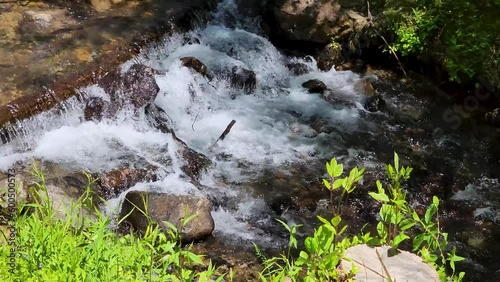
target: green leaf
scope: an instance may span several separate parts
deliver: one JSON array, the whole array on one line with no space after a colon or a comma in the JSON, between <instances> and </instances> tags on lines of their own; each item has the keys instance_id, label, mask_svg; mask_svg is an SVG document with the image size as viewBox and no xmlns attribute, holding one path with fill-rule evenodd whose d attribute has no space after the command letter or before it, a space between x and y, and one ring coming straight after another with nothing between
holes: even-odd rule
<instances>
[{"instance_id":1,"label":"green leaf","mask_svg":"<svg viewBox=\"0 0 500 282\"><path fill-rule=\"evenodd\" d=\"M432 202L433 200L433 205L437 207L439 206L439 198L435 196L433 196Z\"/></svg>"},{"instance_id":2,"label":"green leaf","mask_svg":"<svg viewBox=\"0 0 500 282\"><path fill-rule=\"evenodd\" d=\"M291 229L290 226L288 224L281 220L276 218L276 222L277 221L283 225L289 233L290 231L291 233Z\"/></svg>"},{"instance_id":3,"label":"green leaf","mask_svg":"<svg viewBox=\"0 0 500 282\"><path fill-rule=\"evenodd\" d=\"M331 186L329 181L325 179L323 179L323 183L325 187L329 190L332 190Z\"/></svg>"},{"instance_id":4,"label":"green leaf","mask_svg":"<svg viewBox=\"0 0 500 282\"><path fill-rule=\"evenodd\" d=\"M333 177L333 169L331 165L329 165L331 164L327 162L326 165L327 172L330 177Z\"/></svg>"},{"instance_id":5,"label":"green leaf","mask_svg":"<svg viewBox=\"0 0 500 282\"><path fill-rule=\"evenodd\" d=\"M403 220L399 223L399 229L403 231L408 229L414 226L416 223L413 219L407 218Z\"/></svg>"},{"instance_id":6,"label":"green leaf","mask_svg":"<svg viewBox=\"0 0 500 282\"><path fill-rule=\"evenodd\" d=\"M399 158L397 153L395 151L394 153L394 164L396 172L400 171L399 170Z\"/></svg>"},{"instance_id":7,"label":"green leaf","mask_svg":"<svg viewBox=\"0 0 500 282\"><path fill-rule=\"evenodd\" d=\"M373 198L378 201L385 202L389 202L389 199L387 195L385 194L381 194L373 192L369 192L368 194Z\"/></svg>"},{"instance_id":8,"label":"green leaf","mask_svg":"<svg viewBox=\"0 0 500 282\"><path fill-rule=\"evenodd\" d=\"M331 225L329 221L322 217L318 215L317 214L317 218L323 223L327 225Z\"/></svg>"},{"instance_id":9,"label":"green leaf","mask_svg":"<svg viewBox=\"0 0 500 282\"><path fill-rule=\"evenodd\" d=\"M336 179L333 184L333 190L334 190L340 187L345 183L345 179L341 178L342 179Z\"/></svg>"},{"instance_id":10,"label":"green leaf","mask_svg":"<svg viewBox=\"0 0 500 282\"><path fill-rule=\"evenodd\" d=\"M334 177L336 177L340 176L343 172L343 164L340 164L336 166L334 170Z\"/></svg>"},{"instance_id":11,"label":"green leaf","mask_svg":"<svg viewBox=\"0 0 500 282\"><path fill-rule=\"evenodd\" d=\"M433 216L436 213L437 209L434 205L430 205L426 211L424 218L424 222L427 224L429 224L430 223Z\"/></svg>"},{"instance_id":12,"label":"green leaf","mask_svg":"<svg viewBox=\"0 0 500 282\"><path fill-rule=\"evenodd\" d=\"M201 265L203 265L203 261L202 261L200 256L196 254L189 252L187 254L189 259L196 264Z\"/></svg>"},{"instance_id":13,"label":"green leaf","mask_svg":"<svg viewBox=\"0 0 500 282\"><path fill-rule=\"evenodd\" d=\"M420 234L416 236L415 236L413 240L413 251L417 251L420 247L424 240L424 238L425 234Z\"/></svg>"},{"instance_id":14,"label":"green leaf","mask_svg":"<svg viewBox=\"0 0 500 282\"><path fill-rule=\"evenodd\" d=\"M398 234L394 239L393 245L396 249L398 245L403 241L410 238L410 237L405 234L405 233L402 232Z\"/></svg>"},{"instance_id":15,"label":"green leaf","mask_svg":"<svg viewBox=\"0 0 500 282\"><path fill-rule=\"evenodd\" d=\"M376 184L378 191L378 193L383 194L385 194L385 191L382 187L382 185L380 181L378 180L377 179Z\"/></svg>"}]
</instances>

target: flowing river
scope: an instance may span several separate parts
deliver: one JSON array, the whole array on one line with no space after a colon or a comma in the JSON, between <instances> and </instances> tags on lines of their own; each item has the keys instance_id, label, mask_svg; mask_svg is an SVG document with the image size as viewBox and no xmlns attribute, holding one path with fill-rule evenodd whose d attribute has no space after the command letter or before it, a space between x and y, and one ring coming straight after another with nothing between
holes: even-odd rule
<instances>
[{"instance_id":1,"label":"flowing river","mask_svg":"<svg viewBox=\"0 0 500 282\"><path fill-rule=\"evenodd\" d=\"M97 173L125 166L136 168L150 164L160 169L159 181L136 184L131 190L155 190L178 194L206 195L214 202L215 237L226 243L228 248L251 247L251 242L256 242L266 248L279 249L286 243L286 235L274 217L304 224L303 233L310 232L318 223L314 215L326 213L328 195L321 187L321 178L325 176L324 162L336 156L349 170L352 166L366 167L367 175L357 194L346 205L346 219L356 226L374 219L378 209L365 195L374 188L373 179L384 177L384 163L391 163L394 150L399 153L403 163L416 169L407 185L410 203L417 209L425 208L434 193L444 201L440 216L443 229L450 233L450 243L466 260L461 265L470 281L495 281L500 264L496 258L500 253L500 186L498 179L500 172L500 147L491 129L466 121L456 130L443 117L443 112L452 106L447 98L436 94L422 83L405 83L400 80L371 77L390 110L369 113L362 107L364 96L354 88L362 76L349 71L318 71L314 59L289 56L281 52L262 36L256 21L238 15L232 1L226 0L220 4L210 24L188 33L171 35L156 45L146 49L135 59L122 65L123 70L138 62L157 69L156 81L161 89L154 103L164 110L171 122L170 127L192 148L209 157L215 164L200 178L200 185L194 185L183 177L178 160L171 149L172 137L150 126L144 113L133 115L133 110L124 108L112 119L105 119L99 122L83 121L83 103L74 98L63 103L58 111L50 111L18 123L13 128L19 136L11 142L0 146L0 170L5 171L16 162L37 159L78 170L87 170ZM255 71L257 83L255 92L248 95L243 90L233 88L228 80L216 75L235 66ZM300 85L311 79L320 79L336 95L349 103L332 104L317 94L310 94ZM206 65L215 78L211 80L182 66L179 58L194 56ZM98 86L93 85L80 90L82 97L107 97ZM295 75L286 67L291 63L301 63L311 70L307 74ZM212 145L233 118L237 122L225 139ZM123 195L109 201L108 210L116 209Z\"/></svg>"}]
</instances>

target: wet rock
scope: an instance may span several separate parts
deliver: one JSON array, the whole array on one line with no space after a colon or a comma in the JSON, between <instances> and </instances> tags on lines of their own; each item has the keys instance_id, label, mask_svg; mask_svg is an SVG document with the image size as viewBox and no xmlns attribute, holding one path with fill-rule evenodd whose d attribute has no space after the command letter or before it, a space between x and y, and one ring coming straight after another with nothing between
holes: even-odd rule
<instances>
[{"instance_id":1,"label":"wet rock","mask_svg":"<svg viewBox=\"0 0 500 282\"><path fill-rule=\"evenodd\" d=\"M484 118L487 123L491 125L496 127L500 127L500 108L497 108L485 114Z\"/></svg>"},{"instance_id":2,"label":"wet rock","mask_svg":"<svg viewBox=\"0 0 500 282\"><path fill-rule=\"evenodd\" d=\"M143 65L135 64L129 68L123 75L119 69L104 76L98 83L98 84L105 92L110 97L109 102L99 97L91 97L87 102L84 111L84 116L86 120L94 119L99 120L104 117L112 117L126 105L133 105L136 109L148 104L152 103L159 91L159 87L156 82L155 78L156 70Z\"/></svg>"},{"instance_id":3,"label":"wet rock","mask_svg":"<svg viewBox=\"0 0 500 282\"><path fill-rule=\"evenodd\" d=\"M159 87L156 82L155 75L157 71L149 67L142 65L135 64L123 75L122 83L123 82L122 96L121 98L137 107L140 107L144 105L153 101L159 91Z\"/></svg>"},{"instance_id":4,"label":"wet rock","mask_svg":"<svg viewBox=\"0 0 500 282\"><path fill-rule=\"evenodd\" d=\"M130 213L126 220L132 225L134 229L144 232L149 224L148 216L154 222L158 223L165 232L168 227L162 222L166 221L171 223L181 230L181 238L183 242L190 242L200 240L210 235L213 231L215 226L214 221L211 215L211 204L206 198L184 195L175 195L159 193L151 193L140 191L130 191L126 196L121 208L120 215L122 218ZM198 214L195 218L188 223L182 230L181 228L182 220L194 214ZM147 211L147 217L141 212L142 211ZM147 207L144 206L147 202Z\"/></svg>"},{"instance_id":5,"label":"wet rock","mask_svg":"<svg viewBox=\"0 0 500 282\"><path fill-rule=\"evenodd\" d=\"M339 109L350 108L355 108L356 106L354 102L350 100L345 96L338 92L333 90L328 89L322 93L321 96L324 100L328 102L336 109L341 110Z\"/></svg>"},{"instance_id":6,"label":"wet rock","mask_svg":"<svg viewBox=\"0 0 500 282\"><path fill-rule=\"evenodd\" d=\"M271 0L267 2L268 16L264 18L270 30L269 33L276 34L289 40L306 41L315 43L328 44L331 40L340 41L368 27L368 24L365 17L357 12L352 10L343 10L336 0L317 1L301 0Z\"/></svg>"},{"instance_id":7,"label":"wet rock","mask_svg":"<svg viewBox=\"0 0 500 282\"><path fill-rule=\"evenodd\" d=\"M157 176L155 168L151 166L152 167L136 169L126 168L112 170L97 176L97 183L100 187L99 192L103 198L108 199L118 196L122 192L138 183L142 182L157 181Z\"/></svg>"},{"instance_id":8,"label":"wet rock","mask_svg":"<svg viewBox=\"0 0 500 282\"><path fill-rule=\"evenodd\" d=\"M300 63L291 63L287 64L287 67L292 74L297 76L309 73L312 69L308 66L306 64Z\"/></svg>"},{"instance_id":9,"label":"wet rock","mask_svg":"<svg viewBox=\"0 0 500 282\"><path fill-rule=\"evenodd\" d=\"M98 11L96 12L101 12L109 10L112 6L112 5L117 4L123 2L123 0L90 0L92 6L94 10Z\"/></svg>"},{"instance_id":10,"label":"wet rock","mask_svg":"<svg viewBox=\"0 0 500 282\"><path fill-rule=\"evenodd\" d=\"M208 73L208 70L205 64L204 65L201 61L194 57L184 57L180 59L182 61L182 65L190 69L195 71L204 76L207 77Z\"/></svg>"},{"instance_id":11,"label":"wet rock","mask_svg":"<svg viewBox=\"0 0 500 282\"><path fill-rule=\"evenodd\" d=\"M302 86L303 87L307 89L309 93L323 93L326 89L327 91L327 87L321 80L317 79L313 79L303 83Z\"/></svg>"},{"instance_id":12,"label":"wet rock","mask_svg":"<svg viewBox=\"0 0 500 282\"><path fill-rule=\"evenodd\" d=\"M20 31L24 34L45 34L49 33L53 31L53 27L52 25L53 19L52 15L48 13L31 11L27 11L23 14L23 18L20 24Z\"/></svg>"},{"instance_id":13,"label":"wet rock","mask_svg":"<svg viewBox=\"0 0 500 282\"><path fill-rule=\"evenodd\" d=\"M335 68L335 70L340 71L345 71L349 70L356 73L363 73L367 71L367 67L363 61L359 59L357 59L352 62L347 62L340 65L336 65Z\"/></svg>"},{"instance_id":14,"label":"wet rock","mask_svg":"<svg viewBox=\"0 0 500 282\"><path fill-rule=\"evenodd\" d=\"M231 70L230 78L231 86L237 88L243 89L247 94L250 94L254 92L256 88L256 74L252 71L239 66L234 66Z\"/></svg>"},{"instance_id":15,"label":"wet rock","mask_svg":"<svg viewBox=\"0 0 500 282\"><path fill-rule=\"evenodd\" d=\"M342 48L340 44L333 42L324 47L318 54L316 59L318 68L323 71L328 71L334 66L341 65L344 61L342 54Z\"/></svg>"},{"instance_id":16,"label":"wet rock","mask_svg":"<svg viewBox=\"0 0 500 282\"><path fill-rule=\"evenodd\" d=\"M317 134L317 133L314 129L307 125L302 124L295 122L290 125L290 129L293 133L304 137L311 138L315 137Z\"/></svg>"},{"instance_id":17,"label":"wet rock","mask_svg":"<svg viewBox=\"0 0 500 282\"><path fill-rule=\"evenodd\" d=\"M179 153L181 157L184 162L184 164L181 168L186 175L188 175L192 180L196 181L202 172L206 171L212 164L211 160L204 155L199 153L192 149L183 141L179 138L172 132L174 138L180 146L179 147Z\"/></svg>"},{"instance_id":18,"label":"wet rock","mask_svg":"<svg viewBox=\"0 0 500 282\"><path fill-rule=\"evenodd\" d=\"M353 87L355 91L365 96L370 97L374 96L376 95L376 91L371 81L372 78L368 77L364 77L354 83Z\"/></svg>"},{"instance_id":19,"label":"wet rock","mask_svg":"<svg viewBox=\"0 0 500 282\"><path fill-rule=\"evenodd\" d=\"M104 115L109 113L110 111L110 106L109 102L105 101L100 97L90 97L88 100L84 109L84 119L88 121L91 120L99 121L100 120L104 117Z\"/></svg>"},{"instance_id":20,"label":"wet rock","mask_svg":"<svg viewBox=\"0 0 500 282\"><path fill-rule=\"evenodd\" d=\"M372 112L383 111L384 107L385 107L386 103L380 95L375 95L377 96L373 96L366 98L363 104L363 106L367 111Z\"/></svg>"}]
</instances>

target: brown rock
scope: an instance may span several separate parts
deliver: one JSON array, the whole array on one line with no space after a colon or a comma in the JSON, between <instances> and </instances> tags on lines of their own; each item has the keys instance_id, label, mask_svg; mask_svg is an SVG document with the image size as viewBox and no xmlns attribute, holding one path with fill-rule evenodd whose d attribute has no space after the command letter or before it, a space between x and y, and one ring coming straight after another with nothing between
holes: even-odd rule
<instances>
[{"instance_id":1,"label":"brown rock","mask_svg":"<svg viewBox=\"0 0 500 282\"><path fill-rule=\"evenodd\" d=\"M210 235L213 231L215 226L211 213L211 204L207 199L193 196L181 195L175 195L159 193L151 193L139 191L130 191L126 196L121 208L120 217L123 217L130 213L126 220L132 225L134 229L144 232L149 224L148 218L152 221L158 223L164 232L169 228L162 222L166 221L172 223L177 229L181 231L181 238L183 242L190 242L202 239ZM193 219L183 228L181 226L183 220L197 213L197 216ZM147 217L141 212L142 211L147 211ZM147 208L144 204L147 203Z\"/></svg>"},{"instance_id":2,"label":"brown rock","mask_svg":"<svg viewBox=\"0 0 500 282\"><path fill-rule=\"evenodd\" d=\"M86 120L94 119L99 120L104 117L113 117L124 105L132 105L137 109L153 101L159 91L159 87L156 82L155 78L156 70L143 65L135 64L128 69L124 74L118 69L105 75L97 84L110 96L110 101L108 102L99 97L92 97L88 99L84 112L84 116Z\"/></svg>"},{"instance_id":3,"label":"brown rock","mask_svg":"<svg viewBox=\"0 0 500 282\"><path fill-rule=\"evenodd\" d=\"M92 0L90 1L92 6L97 12L101 12L109 10L111 7L113 0Z\"/></svg>"},{"instance_id":4,"label":"brown rock","mask_svg":"<svg viewBox=\"0 0 500 282\"><path fill-rule=\"evenodd\" d=\"M73 51L76 58L78 58L80 61L91 62L93 61L92 53L91 53L90 49L83 47L82 48L78 48Z\"/></svg>"},{"instance_id":5,"label":"brown rock","mask_svg":"<svg viewBox=\"0 0 500 282\"><path fill-rule=\"evenodd\" d=\"M180 59L182 61L182 65L187 67L199 73L204 76L207 76L208 74L208 70L205 64L204 65L201 61L194 57L184 57Z\"/></svg>"},{"instance_id":6,"label":"brown rock","mask_svg":"<svg viewBox=\"0 0 500 282\"><path fill-rule=\"evenodd\" d=\"M354 90L359 93L365 96L370 97L377 95L375 89L370 80L370 78L366 77L363 78L355 82L353 86Z\"/></svg>"},{"instance_id":7,"label":"brown rock","mask_svg":"<svg viewBox=\"0 0 500 282\"><path fill-rule=\"evenodd\" d=\"M303 87L307 89L309 93L323 93L326 89L327 91L327 86L321 81L317 79L313 79L303 83L302 86Z\"/></svg>"},{"instance_id":8,"label":"brown rock","mask_svg":"<svg viewBox=\"0 0 500 282\"><path fill-rule=\"evenodd\" d=\"M367 22L364 16L352 10L343 10L336 0L313 1L309 0L270 0L267 6L272 8L273 19L268 24L274 33L280 34L290 40L307 41L318 43L328 44L331 40L340 41L347 38L354 33L356 33L367 27ZM278 24L271 24L273 20Z\"/></svg>"},{"instance_id":9,"label":"brown rock","mask_svg":"<svg viewBox=\"0 0 500 282\"><path fill-rule=\"evenodd\" d=\"M51 14L42 12L27 11L23 14L23 18L20 24L20 29L21 33L26 34L46 34L51 32L54 30L53 25L53 18Z\"/></svg>"},{"instance_id":10,"label":"brown rock","mask_svg":"<svg viewBox=\"0 0 500 282\"><path fill-rule=\"evenodd\" d=\"M157 176L154 167L147 168L135 169L125 168L112 170L98 176L97 179L97 183L100 188L99 190L104 198L107 199L118 196L122 192L138 183L148 181L157 181Z\"/></svg>"}]
</instances>

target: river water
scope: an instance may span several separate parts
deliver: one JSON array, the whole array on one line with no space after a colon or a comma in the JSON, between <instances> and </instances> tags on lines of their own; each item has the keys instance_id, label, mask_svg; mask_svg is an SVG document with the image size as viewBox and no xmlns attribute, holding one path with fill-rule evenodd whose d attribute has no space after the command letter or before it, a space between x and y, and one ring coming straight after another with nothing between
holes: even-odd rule
<instances>
[{"instance_id":1,"label":"river water","mask_svg":"<svg viewBox=\"0 0 500 282\"><path fill-rule=\"evenodd\" d=\"M437 194L444 202L441 219L444 231L450 232L451 243L466 260L461 266L471 281L495 281L493 273L499 274L500 262L495 259L500 252L500 221L499 146L492 131L472 122L465 122L457 130L444 120L442 113L451 106L449 100L434 93L432 89L419 82L407 83L400 80L371 77L387 104L387 111L371 113L362 108L363 95L355 91L354 84L363 77L350 71L318 71L314 59L288 56L278 50L260 33L257 22L238 15L231 0L222 2L208 25L184 34L173 34L154 46L147 48L135 59L122 65L124 69L138 62L159 70L156 80L161 90L154 103L166 112L177 135L191 147L211 158L215 165L202 176L197 186L182 177L180 162L174 154L172 137L151 127L143 112L138 117L125 107L115 118L97 122L83 121L83 104L76 99L70 99L57 110L44 113L13 126L19 137L0 147L0 170L5 171L16 162L38 159L72 168L101 172L124 166L139 167L152 164L160 169L160 180L152 183L140 183L130 189L137 190L156 190L179 194L207 195L214 203L215 236L235 248L242 245L251 249L251 241L268 248L280 249L286 242L286 235L274 219L278 217L304 224L304 234L318 224L313 215L325 212L328 195L321 189L321 178L325 176L324 162L335 156L349 168L355 165L367 168L367 176L356 197L346 204L347 219L359 225L365 220L374 220L377 209L366 197L367 190L374 189L373 179L384 177L384 164L391 162L394 150L399 153L403 163L415 168L414 177L406 184L411 204L418 209L424 208L433 194ZM257 80L256 91L250 95L232 87L227 79L218 78L217 74L238 65L255 72ZM320 79L338 96L353 106L326 102L319 94L310 94L300 85L309 79ZM180 57L193 56L203 61L216 79L210 80L181 66ZM286 64L300 62L312 70L307 74L296 76L289 71ZM94 85L80 90L83 97L96 96L107 97L101 89ZM237 122L225 139L211 146L233 118ZM122 196L109 201L108 210L116 209Z\"/></svg>"}]
</instances>

